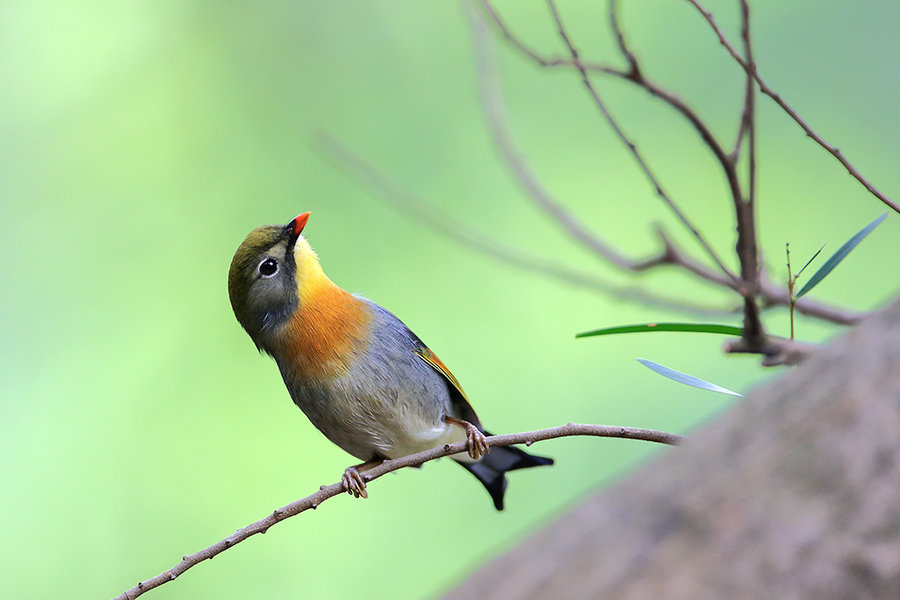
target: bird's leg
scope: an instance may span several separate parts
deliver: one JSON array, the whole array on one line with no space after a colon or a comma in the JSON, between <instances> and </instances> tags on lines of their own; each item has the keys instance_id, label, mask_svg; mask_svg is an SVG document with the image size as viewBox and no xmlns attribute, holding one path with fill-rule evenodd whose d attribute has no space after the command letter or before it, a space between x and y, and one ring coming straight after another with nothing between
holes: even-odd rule
<instances>
[{"instance_id":1,"label":"bird's leg","mask_svg":"<svg viewBox=\"0 0 900 600\"><path fill-rule=\"evenodd\" d=\"M357 498L367 498L366 483L361 473L374 467L382 463L384 459L375 459L356 465L348 467L344 472L341 479L345 491Z\"/></svg>"},{"instance_id":2,"label":"bird's leg","mask_svg":"<svg viewBox=\"0 0 900 600\"><path fill-rule=\"evenodd\" d=\"M491 451L487 443L485 435L474 425L465 420L459 419L445 415L443 418L443 422L465 428L467 440L466 445L468 454L473 460L477 460Z\"/></svg>"}]
</instances>

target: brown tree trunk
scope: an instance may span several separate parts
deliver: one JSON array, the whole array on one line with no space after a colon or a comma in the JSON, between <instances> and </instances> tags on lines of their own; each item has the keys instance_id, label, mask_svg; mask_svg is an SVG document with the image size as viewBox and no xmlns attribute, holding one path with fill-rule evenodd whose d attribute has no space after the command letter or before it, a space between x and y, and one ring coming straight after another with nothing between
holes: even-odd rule
<instances>
[{"instance_id":1,"label":"brown tree trunk","mask_svg":"<svg viewBox=\"0 0 900 600\"><path fill-rule=\"evenodd\" d=\"M895 302L808 359L802 366L756 391L718 419L701 427L683 447L674 449L600 493L477 572L446 597L450 599L646 599L653 598L701 600L746 598L811 599L900 599L900 300Z\"/></svg>"}]
</instances>

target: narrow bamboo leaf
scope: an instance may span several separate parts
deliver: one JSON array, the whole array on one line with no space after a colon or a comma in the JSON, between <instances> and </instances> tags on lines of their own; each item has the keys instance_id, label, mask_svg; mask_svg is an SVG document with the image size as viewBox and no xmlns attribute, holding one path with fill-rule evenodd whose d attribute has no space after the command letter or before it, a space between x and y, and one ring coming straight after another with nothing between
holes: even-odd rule
<instances>
[{"instance_id":1,"label":"narrow bamboo leaf","mask_svg":"<svg viewBox=\"0 0 900 600\"><path fill-rule=\"evenodd\" d=\"M645 359L637 358L636 360L648 368L663 376L683 384L705 390L722 393L739 397L743 397L743 395L706 381L690 375L676 371L651 361Z\"/></svg>"},{"instance_id":2,"label":"narrow bamboo leaf","mask_svg":"<svg viewBox=\"0 0 900 600\"><path fill-rule=\"evenodd\" d=\"M800 298L811 290L819 283L876 227L887 217L887 212L876 219L856 234L835 252L826 262L809 280L801 289L794 298Z\"/></svg>"},{"instance_id":3,"label":"narrow bamboo leaf","mask_svg":"<svg viewBox=\"0 0 900 600\"><path fill-rule=\"evenodd\" d=\"M727 325L690 323L652 323L612 327L594 330L578 334L574 337L578 338L625 333L664 331L669 332L690 332L709 333L738 336L742 335L741 328Z\"/></svg>"},{"instance_id":4,"label":"narrow bamboo leaf","mask_svg":"<svg viewBox=\"0 0 900 600\"><path fill-rule=\"evenodd\" d=\"M815 260L822 251L826 245L823 245L807 262L800 270L796 273L795 278L800 276L805 269Z\"/></svg>"}]
</instances>

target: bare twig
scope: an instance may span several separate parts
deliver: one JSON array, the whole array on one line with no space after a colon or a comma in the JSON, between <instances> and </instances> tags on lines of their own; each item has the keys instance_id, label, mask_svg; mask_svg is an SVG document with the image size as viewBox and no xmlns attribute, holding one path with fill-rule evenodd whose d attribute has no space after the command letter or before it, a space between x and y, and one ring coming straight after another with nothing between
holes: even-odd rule
<instances>
[{"instance_id":1,"label":"bare twig","mask_svg":"<svg viewBox=\"0 0 900 600\"><path fill-rule=\"evenodd\" d=\"M533 61L542 67L571 67L575 65L571 58L558 56L547 58L542 56L526 44L521 39L514 35L488 0L480 0L482 8L506 40ZM593 63L583 63L587 69L619 76L623 73L617 69L606 65Z\"/></svg>"},{"instance_id":2,"label":"bare twig","mask_svg":"<svg viewBox=\"0 0 900 600\"><path fill-rule=\"evenodd\" d=\"M726 309L710 307L650 293L636 286L623 287L615 285L594 276L519 250L500 243L459 221L449 214L434 207L409 190L392 181L357 155L329 136L320 135L318 148L321 155L335 163L337 167L353 176L403 212L458 243L502 262L570 284L610 296L648 305L703 316L716 316L731 315L733 311Z\"/></svg>"},{"instance_id":3,"label":"bare twig","mask_svg":"<svg viewBox=\"0 0 900 600\"><path fill-rule=\"evenodd\" d=\"M869 314L850 311L834 307L818 302L813 301L806 297L796 300L795 310L804 315L837 324L846 325L856 325ZM776 306L790 306L790 298L788 292L780 285L763 278L760 285L760 299L766 308Z\"/></svg>"},{"instance_id":4,"label":"bare twig","mask_svg":"<svg viewBox=\"0 0 900 600\"><path fill-rule=\"evenodd\" d=\"M212 558L254 535L265 533L272 525L310 509L316 509L323 501L346 492L341 482L321 487L318 492L277 509L264 518L243 528L212 545L193 554L184 556L181 561L170 569L142 582L119 595L113 600L133 600L150 590L174 580L191 568L204 561ZM636 428L570 423L563 426L527 432L486 437L489 447L509 446L515 444L531 444L539 441L570 436L588 436L633 439L672 445L677 445L684 440L681 436L660 431ZM404 457L387 461L361 474L367 483L388 473L407 467L418 466L432 460L466 451L466 442L458 442Z\"/></svg>"},{"instance_id":5,"label":"bare twig","mask_svg":"<svg viewBox=\"0 0 900 600\"><path fill-rule=\"evenodd\" d=\"M660 228L658 232L663 244L665 260L660 260L658 264L668 264L680 267L711 283L734 290L739 291L736 283L726 278L716 271L700 263L683 253L668 237ZM837 324L846 325L856 325L867 315L830 306L804 297L796 302L795 309L803 315ZM790 296L784 288L761 275L759 293L759 298L765 308L780 306L790 306Z\"/></svg>"},{"instance_id":6,"label":"bare twig","mask_svg":"<svg viewBox=\"0 0 900 600\"><path fill-rule=\"evenodd\" d=\"M518 268L543 275L564 283L607 295L650 306L706 317L717 317L733 315L735 310L700 305L651 293L636 286L626 287L617 286L594 276L517 250L501 244L460 222L451 215L432 206L409 190L398 185L351 151L330 137L323 135L319 137L319 152L325 158L330 160L340 169L361 182L404 213L461 245ZM677 247L660 228L659 233L663 248L659 255L639 262L645 270L666 265L680 267L711 283L737 291L737 284L720 273L694 260ZM839 324L850 325L857 323L864 315L825 305L804 297L797 302L796 310L804 315ZM760 291L760 297L765 307L786 306L790 303L786 292L774 283L763 280Z\"/></svg>"},{"instance_id":7,"label":"bare twig","mask_svg":"<svg viewBox=\"0 0 900 600\"><path fill-rule=\"evenodd\" d=\"M560 203L541 183L512 141L498 80L494 54L490 46L491 40L481 15L473 8L467 4L473 34L480 99L485 118L495 146L517 181L532 200L567 231L569 235L595 253L622 269L638 271L647 268L647 261L637 261L630 258L591 231ZM531 57L539 60L538 56L523 46L519 46ZM484 3L488 10L492 10L489 4Z\"/></svg>"},{"instance_id":8,"label":"bare twig","mask_svg":"<svg viewBox=\"0 0 900 600\"><path fill-rule=\"evenodd\" d=\"M761 77L755 64L751 64L741 57L725 36L719 27L712 13L704 8L698 0L686 0L696 8L713 30L722 46L726 49L731 56L758 85L761 92L767 95L799 125L805 133L809 137L831 154L843 165L850 175L866 188L869 192L895 211L900 213L900 206L879 190L860 173L846 158L840 150L827 142L808 125L793 108L788 105L773 89L769 87Z\"/></svg>"},{"instance_id":9,"label":"bare twig","mask_svg":"<svg viewBox=\"0 0 900 600\"><path fill-rule=\"evenodd\" d=\"M759 268L755 216L756 172L755 86L752 77L748 72L746 85L745 98L735 150L733 155L736 162L739 158L739 151L742 137L746 136L748 154L747 195L733 194L733 199L738 233L736 249L740 264L740 274L743 285L741 291L744 298L744 322L742 340L747 347L762 349L765 340L765 336L756 301L759 285ZM741 8L741 32L747 64L753 65L752 44L750 36L750 22L749 5L747 0L740 0Z\"/></svg>"},{"instance_id":10,"label":"bare twig","mask_svg":"<svg viewBox=\"0 0 900 600\"><path fill-rule=\"evenodd\" d=\"M643 88L652 95L664 101L681 114L694 128L699 134L704 143L708 146L715 156L725 174L731 195L739 197L741 193L734 156L727 154L711 129L698 114L677 96L648 79L640 65L637 56L630 48L618 21L618 0L611 0L609 7L609 19L611 28L614 32L619 50L630 66L629 71L606 70L602 72L628 80Z\"/></svg>"},{"instance_id":11,"label":"bare twig","mask_svg":"<svg viewBox=\"0 0 900 600\"><path fill-rule=\"evenodd\" d=\"M752 78L748 76L744 107L741 118L735 147L731 154L727 155L721 145L696 112L675 96L662 90L646 78L635 53L630 49L618 19L618 0L611 0L609 6L609 21L620 52L630 67L625 77L663 100L680 112L695 128L717 159L727 180L734 207L738 236L736 249L740 264L741 284L731 286L743 296L744 320L743 337L748 344L761 347L764 335L756 298L759 287L754 207L756 168L754 85ZM749 139L748 181L749 193L745 199L739 180L737 168L741 144L746 134ZM747 9L744 13L743 29L746 52L752 64L752 58L749 34L749 13Z\"/></svg>"},{"instance_id":12,"label":"bare twig","mask_svg":"<svg viewBox=\"0 0 900 600\"><path fill-rule=\"evenodd\" d=\"M789 307L790 337L791 341L795 339L795 333L794 312L795 306L794 293L794 288L796 281L799 276L799 272L796 277L792 273L792 269L790 255L789 243L786 243L786 254L787 282L788 294L791 299Z\"/></svg>"},{"instance_id":13,"label":"bare twig","mask_svg":"<svg viewBox=\"0 0 900 600\"><path fill-rule=\"evenodd\" d=\"M736 278L732 272L726 267L717 254L697 229L666 192L635 145L625 133L608 109L591 81L588 71L580 59L579 53L572 42L557 10L554 0L547 0L550 9L557 27L557 31L560 38L568 49L575 67L581 75L581 79L594 103L597 107L616 135L628 149L647 179L655 189L656 193L691 234L722 272L732 278Z\"/></svg>"},{"instance_id":14,"label":"bare twig","mask_svg":"<svg viewBox=\"0 0 900 600\"><path fill-rule=\"evenodd\" d=\"M677 96L663 89L647 78L636 55L629 46L618 21L616 0L610 2L610 23L619 49L629 66L627 70L568 57L544 57L531 48L509 28L488 0L480 0L483 9L503 37L525 56L541 67L576 67L576 61L586 70L620 78L634 83L673 107L691 124L716 157L726 177L732 198L743 199L737 172L737 160L741 147L737 141L732 153L727 153L709 127L696 112ZM674 265L685 269L711 283L744 293L738 280L728 278L698 262L681 250L660 230L663 252L658 256L640 260L625 259L615 264L634 270L644 270L661 265ZM866 315L828 306L803 297L795 307L801 314L838 324L849 325L855 324ZM790 305L790 300L787 293L779 286L760 275L758 296L764 308ZM725 39L713 20L711 24L722 42L736 60L743 65L743 60ZM754 70L754 78L764 92L768 89ZM743 140L745 136L745 124L742 118L738 139ZM698 4L694 3L708 20L713 17Z\"/></svg>"},{"instance_id":15,"label":"bare twig","mask_svg":"<svg viewBox=\"0 0 900 600\"><path fill-rule=\"evenodd\" d=\"M584 61L579 57L580 64L588 71L601 73L636 83L652 95L661 99L683 115L697 131L716 156L725 171L733 195L738 188L736 171L732 160L725 151L708 126L683 100L648 79L640 67L636 56L627 45L622 31L618 24L617 11L617 1L613 0L610 4L610 21L620 50L631 67L626 71L607 65ZM567 57L542 57L511 31L488 0L480 0L484 10L504 38L513 46L538 65L545 68L564 67L576 67L575 60Z\"/></svg>"},{"instance_id":16,"label":"bare twig","mask_svg":"<svg viewBox=\"0 0 900 600\"><path fill-rule=\"evenodd\" d=\"M615 285L589 274L500 243L493 237L481 233L449 214L436 208L408 189L401 186L331 137L320 134L316 150L343 171L349 174L407 215L464 246L513 266L596 292L648 305L706 317L733 315L735 310L710 307L650 293L635 286L624 287ZM698 262L676 246L663 230L658 229L662 247L658 254L642 259L632 259L610 246L610 251L618 254L619 259L611 262L634 273L669 265L681 268L712 284L740 292L740 281L728 277ZM804 315L835 323L848 325L857 323L864 315L828 306L803 297L795 308ZM759 297L765 308L789 305L790 299L781 287L763 278L760 284ZM493 127L498 127L501 134L495 142L509 144L508 155L515 158L519 155L506 131L505 122L494 119ZM531 190L526 180L519 183L530 193L542 194L544 202L559 203L538 184ZM712 135L695 114L700 125L698 129ZM529 169L523 161L521 168ZM488 10L491 6L482 0ZM595 235L585 230L587 236ZM516 39L511 32L510 39Z\"/></svg>"}]
</instances>

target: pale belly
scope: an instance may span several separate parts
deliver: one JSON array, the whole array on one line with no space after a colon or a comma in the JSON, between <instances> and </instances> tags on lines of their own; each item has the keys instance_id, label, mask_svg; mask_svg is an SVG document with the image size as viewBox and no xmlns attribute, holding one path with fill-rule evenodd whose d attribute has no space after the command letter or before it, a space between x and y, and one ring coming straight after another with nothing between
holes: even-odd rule
<instances>
[{"instance_id":1,"label":"pale belly","mask_svg":"<svg viewBox=\"0 0 900 600\"><path fill-rule=\"evenodd\" d=\"M427 429L421 429L414 431L406 431L396 437L396 442L390 445L385 451L388 458L395 458L420 452L443 445L466 441L466 435L464 429L458 426L442 423L441 425ZM456 457L468 459L468 455L463 454Z\"/></svg>"},{"instance_id":2,"label":"pale belly","mask_svg":"<svg viewBox=\"0 0 900 600\"><path fill-rule=\"evenodd\" d=\"M337 419L326 419L320 428L327 437L352 454L364 460L368 460L374 455L392 459L410 455L437 447L467 440L465 430L458 426L445 423L438 416L433 419L421 418L421 415L390 411L389 415L363 411L363 414L344 415ZM347 427L348 422L353 423L352 427Z\"/></svg>"},{"instance_id":3,"label":"pale belly","mask_svg":"<svg viewBox=\"0 0 900 600\"><path fill-rule=\"evenodd\" d=\"M442 417L453 409L445 399L422 402L421 397L411 396L393 397L389 403L378 397L360 393L358 389L334 387L326 391L297 386L294 399L316 428L334 443L360 460L367 461L374 457L397 458L447 444L466 441L465 430L461 427L443 422ZM460 460L468 459L467 455L461 454L453 458Z\"/></svg>"}]
</instances>

